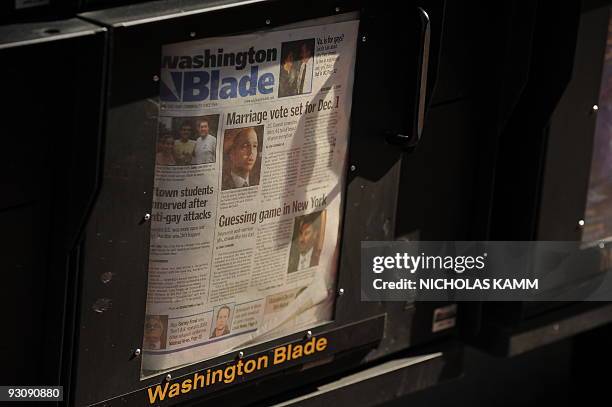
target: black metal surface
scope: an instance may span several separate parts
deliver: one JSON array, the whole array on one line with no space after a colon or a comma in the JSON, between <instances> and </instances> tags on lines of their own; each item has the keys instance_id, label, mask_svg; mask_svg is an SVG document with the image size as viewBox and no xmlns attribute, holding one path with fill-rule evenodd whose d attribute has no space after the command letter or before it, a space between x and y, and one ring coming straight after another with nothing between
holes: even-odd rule
<instances>
[{"instance_id":1,"label":"black metal surface","mask_svg":"<svg viewBox=\"0 0 612 407\"><path fill-rule=\"evenodd\" d=\"M529 76L508 121L504 123L497 152L494 195L490 227L490 239L495 240L532 240L538 237L535 234L545 150L545 128L571 77L580 11L580 1L572 1L550 8L543 2L538 4L535 29L531 43L525 43L532 49L529 58Z\"/></svg>"},{"instance_id":2,"label":"black metal surface","mask_svg":"<svg viewBox=\"0 0 612 407\"><path fill-rule=\"evenodd\" d=\"M51 20L61 18L70 18L70 11L74 11L74 7L76 4L76 0L11 0L0 2L0 24L12 24L33 22L39 20Z\"/></svg>"},{"instance_id":3,"label":"black metal surface","mask_svg":"<svg viewBox=\"0 0 612 407\"><path fill-rule=\"evenodd\" d=\"M114 7L124 6L132 4L141 3L148 1L146 0L77 0L77 7L79 12L84 12L93 10L97 10Z\"/></svg>"},{"instance_id":4,"label":"black metal surface","mask_svg":"<svg viewBox=\"0 0 612 407\"><path fill-rule=\"evenodd\" d=\"M609 6L604 6L582 12L571 79L553 114L549 125L545 165L543 172L539 214L536 235L539 240L567 240L580 241L582 237L578 221L584 218L595 130L596 115L591 110L598 102L607 37L609 16Z\"/></svg>"},{"instance_id":5,"label":"black metal surface","mask_svg":"<svg viewBox=\"0 0 612 407\"><path fill-rule=\"evenodd\" d=\"M13 48L33 44L57 41L66 39L86 36L100 32L103 28L76 18L62 20L55 20L40 22L35 22L0 26L0 49Z\"/></svg>"},{"instance_id":6,"label":"black metal surface","mask_svg":"<svg viewBox=\"0 0 612 407\"><path fill-rule=\"evenodd\" d=\"M12 334L4 336L0 353L1 364L12 367L0 373L0 382L28 385L67 384L60 380L62 366L70 363L70 354L64 352L65 334L74 318L67 309L74 305L75 292L70 290L69 283L75 276L69 270L68 266L96 189L98 165L106 43L106 30L86 22L73 19L49 24L32 24L0 27L0 55L4 70L0 83L4 95L3 112L3 132L6 151L11 151L0 164L0 182L3 192L0 202L0 226L4 230L2 305L8 312L4 320ZM59 32L44 32L48 26Z\"/></svg>"},{"instance_id":7,"label":"black metal surface","mask_svg":"<svg viewBox=\"0 0 612 407\"><path fill-rule=\"evenodd\" d=\"M196 16L227 8L232 8L240 14L247 11L240 7L254 3L263 3L272 1L270 0L248 0L244 1L228 0L160 0L156 1L151 1L144 4L136 4L103 10L95 10L82 13L81 17L97 21L109 26L117 27L138 25L157 22L173 20L178 17L185 17L191 15ZM234 25L238 27L242 27L239 23Z\"/></svg>"},{"instance_id":8,"label":"black metal surface","mask_svg":"<svg viewBox=\"0 0 612 407\"><path fill-rule=\"evenodd\" d=\"M474 220L473 206L477 191L477 160L480 154L478 134L474 129L478 121L478 116L473 102L466 100L454 103L431 108L421 144L414 153L408 154L403 158L399 191L398 216L398 235L403 236L419 231L419 240L434 240L443 239L454 240L469 239Z\"/></svg>"},{"instance_id":9,"label":"black metal surface","mask_svg":"<svg viewBox=\"0 0 612 407\"><path fill-rule=\"evenodd\" d=\"M276 407L295 406L349 405L356 407L377 406L438 385L447 380L458 377L461 373L463 349L450 346L443 346L439 352L429 354L405 355L346 376L334 381L318 386L315 391L272 405Z\"/></svg>"},{"instance_id":10,"label":"black metal surface","mask_svg":"<svg viewBox=\"0 0 612 407\"><path fill-rule=\"evenodd\" d=\"M475 96L482 82L482 76L485 70L482 64L482 50L490 37L493 23L499 16L489 12L493 5L470 2L445 2L443 14L432 20L442 23L438 31L441 37L438 41L440 46L436 86L430 94L433 106ZM489 36L481 36L482 31L488 32Z\"/></svg>"},{"instance_id":11,"label":"black metal surface","mask_svg":"<svg viewBox=\"0 0 612 407\"><path fill-rule=\"evenodd\" d=\"M583 217L589 178L590 162L595 119L589 111L597 98L608 24L608 5L604 2L592 1L566 3L563 7L551 9L544 3L538 5L529 61L529 75L521 89L518 100L501 134L496 167L494 196L490 226L490 239L543 240L580 240L578 221ZM526 303L485 304L484 325L505 322L516 328L529 319L571 305L563 303ZM583 270L581 278L585 279L590 275L597 274L599 270ZM568 289L579 282L567 281Z\"/></svg>"},{"instance_id":12,"label":"black metal surface","mask_svg":"<svg viewBox=\"0 0 612 407\"><path fill-rule=\"evenodd\" d=\"M570 392L577 390L575 384L578 377L571 375L571 340L565 340L513 358L501 358L489 355L469 347L464 350L463 374L459 378L442 383L432 388L384 404L385 407L425 407L486 406L505 407L528 406L557 406L555 407L582 405L587 398L585 392L576 399L569 401ZM596 375L592 362L588 368ZM604 376L599 373L599 377L605 382Z\"/></svg>"},{"instance_id":13,"label":"black metal surface","mask_svg":"<svg viewBox=\"0 0 612 407\"><path fill-rule=\"evenodd\" d=\"M495 159L501 125L510 113L522 91L527 75L535 8L533 4L519 4L513 1L485 4L446 4L439 55L440 59L436 85L432 93L431 107L427 117L422 143L415 152L404 157L399 201L398 236L411 236L417 232L421 240L488 240L489 216L494 185Z\"/></svg>"},{"instance_id":14,"label":"black metal surface","mask_svg":"<svg viewBox=\"0 0 612 407\"><path fill-rule=\"evenodd\" d=\"M588 331L612 322L612 304L581 304L567 305L555 311L551 311L523 322L519 325L513 326L508 325L504 320L490 321L483 327L478 343L479 347L495 355L506 357L516 356Z\"/></svg>"}]
</instances>

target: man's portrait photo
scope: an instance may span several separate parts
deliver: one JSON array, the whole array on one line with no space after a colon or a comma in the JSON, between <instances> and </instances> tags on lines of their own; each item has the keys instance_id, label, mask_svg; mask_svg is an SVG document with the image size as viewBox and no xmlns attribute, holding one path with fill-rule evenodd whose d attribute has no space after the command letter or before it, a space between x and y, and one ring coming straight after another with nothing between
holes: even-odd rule
<instances>
[{"instance_id":1,"label":"man's portrait photo","mask_svg":"<svg viewBox=\"0 0 612 407\"><path fill-rule=\"evenodd\" d=\"M143 349L158 350L166 348L166 344L168 320L168 315L146 315L145 319Z\"/></svg>"},{"instance_id":2,"label":"man's portrait photo","mask_svg":"<svg viewBox=\"0 0 612 407\"><path fill-rule=\"evenodd\" d=\"M261 160L261 152L263 141L264 125L257 126L225 130L223 146L222 190L227 190L231 189L255 186L259 185L260 180Z\"/></svg>"},{"instance_id":3,"label":"man's portrait photo","mask_svg":"<svg viewBox=\"0 0 612 407\"><path fill-rule=\"evenodd\" d=\"M312 38L303 40L282 43L281 48L281 58L279 80L279 92L278 97L291 96L310 93L312 90L312 85L314 58L315 40Z\"/></svg>"},{"instance_id":4,"label":"man's portrait photo","mask_svg":"<svg viewBox=\"0 0 612 407\"><path fill-rule=\"evenodd\" d=\"M220 118L219 114L193 117L161 117L159 121L158 140L156 160L156 165L181 166L216 163L217 131Z\"/></svg>"},{"instance_id":5,"label":"man's portrait photo","mask_svg":"<svg viewBox=\"0 0 612 407\"><path fill-rule=\"evenodd\" d=\"M318 266L323 245L325 231L326 211L324 210L297 217L295 220L288 267L288 274L313 267Z\"/></svg>"},{"instance_id":6,"label":"man's portrait photo","mask_svg":"<svg viewBox=\"0 0 612 407\"><path fill-rule=\"evenodd\" d=\"M186 120L182 120L178 127L178 138L174 142L174 147L173 151L175 157L176 165L190 165L191 163L196 143L194 140L194 134L193 121L188 119Z\"/></svg>"},{"instance_id":7,"label":"man's portrait photo","mask_svg":"<svg viewBox=\"0 0 612 407\"><path fill-rule=\"evenodd\" d=\"M213 323L210 338L215 338L223 336L229 334L231 330L232 312L232 307L229 305L222 305L213 309Z\"/></svg>"},{"instance_id":8,"label":"man's portrait photo","mask_svg":"<svg viewBox=\"0 0 612 407\"><path fill-rule=\"evenodd\" d=\"M219 119L219 115L212 115L210 116L204 116L196 118L195 131L197 136L193 153L191 163L195 165L201 164L216 163L217 133Z\"/></svg>"}]
</instances>

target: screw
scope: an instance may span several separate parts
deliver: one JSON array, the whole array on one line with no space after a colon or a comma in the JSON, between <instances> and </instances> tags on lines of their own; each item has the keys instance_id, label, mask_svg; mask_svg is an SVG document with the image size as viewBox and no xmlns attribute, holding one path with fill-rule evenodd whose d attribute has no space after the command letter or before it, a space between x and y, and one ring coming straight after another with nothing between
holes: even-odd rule
<instances>
[{"instance_id":1,"label":"screw","mask_svg":"<svg viewBox=\"0 0 612 407\"><path fill-rule=\"evenodd\" d=\"M138 348L134 351L134 356L136 357L140 356L141 352L141 350L142 349Z\"/></svg>"},{"instance_id":2,"label":"screw","mask_svg":"<svg viewBox=\"0 0 612 407\"><path fill-rule=\"evenodd\" d=\"M154 75L153 77L153 81L156 82L160 81L159 80L159 76L158 75Z\"/></svg>"},{"instance_id":3,"label":"screw","mask_svg":"<svg viewBox=\"0 0 612 407\"><path fill-rule=\"evenodd\" d=\"M100 280L105 284L109 283L112 279L113 275L113 273L109 271L102 273L100 277Z\"/></svg>"},{"instance_id":4,"label":"screw","mask_svg":"<svg viewBox=\"0 0 612 407\"><path fill-rule=\"evenodd\" d=\"M351 165L350 168L351 171L355 171L356 170L356 166L355 165Z\"/></svg>"},{"instance_id":5,"label":"screw","mask_svg":"<svg viewBox=\"0 0 612 407\"><path fill-rule=\"evenodd\" d=\"M362 37L362 42L366 42L367 38L365 35L363 36Z\"/></svg>"},{"instance_id":6,"label":"screw","mask_svg":"<svg viewBox=\"0 0 612 407\"><path fill-rule=\"evenodd\" d=\"M306 339L311 339L312 337L312 331L308 330L306 333Z\"/></svg>"},{"instance_id":7,"label":"screw","mask_svg":"<svg viewBox=\"0 0 612 407\"><path fill-rule=\"evenodd\" d=\"M172 378L171 374L168 373L165 377L166 382L167 381L170 381Z\"/></svg>"},{"instance_id":8,"label":"screw","mask_svg":"<svg viewBox=\"0 0 612 407\"><path fill-rule=\"evenodd\" d=\"M578 225L581 227L583 227L585 225L585 221L581 219L581 220L578 221Z\"/></svg>"},{"instance_id":9,"label":"screw","mask_svg":"<svg viewBox=\"0 0 612 407\"><path fill-rule=\"evenodd\" d=\"M92 306L93 311L97 313L102 313L108 311L112 308L112 300L107 298L100 298L96 300Z\"/></svg>"},{"instance_id":10,"label":"screw","mask_svg":"<svg viewBox=\"0 0 612 407\"><path fill-rule=\"evenodd\" d=\"M341 287L338 291L338 295L341 296L345 293L345 290L342 288Z\"/></svg>"},{"instance_id":11,"label":"screw","mask_svg":"<svg viewBox=\"0 0 612 407\"><path fill-rule=\"evenodd\" d=\"M196 36L196 33L194 32L190 32L189 36L192 38Z\"/></svg>"},{"instance_id":12,"label":"screw","mask_svg":"<svg viewBox=\"0 0 612 407\"><path fill-rule=\"evenodd\" d=\"M149 221L151 217L152 216L148 213L146 213L143 218L144 218L145 221Z\"/></svg>"},{"instance_id":13,"label":"screw","mask_svg":"<svg viewBox=\"0 0 612 407\"><path fill-rule=\"evenodd\" d=\"M271 24L271 20L270 19L266 19L265 23L266 25L270 25Z\"/></svg>"},{"instance_id":14,"label":"screw","mask_svg":"<svg viewBox=\"0 0 612 407\"><path fill-rule=\"evenodd\" d=\"M244 357L244 353L243 351L239 351L237 357L239 359L243 359Z\"/></svg>"}]
</instances>

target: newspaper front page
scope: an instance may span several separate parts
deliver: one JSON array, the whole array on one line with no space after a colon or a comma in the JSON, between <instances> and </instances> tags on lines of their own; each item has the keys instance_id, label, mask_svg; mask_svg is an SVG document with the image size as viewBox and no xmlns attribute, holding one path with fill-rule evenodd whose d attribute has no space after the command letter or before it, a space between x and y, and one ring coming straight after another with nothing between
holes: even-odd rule
<instances>
[{"instance_id":1,"label":"newspaper front page","mask_svg":"<svg viewBox=\"0 0 612 407\"><path fill-rule=\"evenodd\" d=\"M358 23L357 19L341 22L313 22L299 28L189 41L162 47L159 125L151 229L147 307L144 331L143 372L155 372L209 359L236 349L316 326L332 319L335 292L344 183Z\"/></svg>"}]
</instances>

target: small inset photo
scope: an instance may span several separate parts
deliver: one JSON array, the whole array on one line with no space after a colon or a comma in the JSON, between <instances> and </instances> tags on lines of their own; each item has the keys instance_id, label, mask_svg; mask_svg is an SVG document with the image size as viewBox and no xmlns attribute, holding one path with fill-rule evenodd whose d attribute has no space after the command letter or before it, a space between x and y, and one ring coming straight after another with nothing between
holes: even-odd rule
<instances>
[{"instance_id":1,"label":"small inset photo","mask_svg":"<svg viewBox=\"0 0 612 407\"><path fill-rule=\"evenodd\" d=\"M314 59L315 38L301 40L281 43L281 58L279 80L279 90L278 97L282 97L306 94L312 92L312 86Z\"/></svg>"},{"instance_id":2,"label":"small inset photo","mask_svg":"<svg viewBox=\"0 0 612 407\"><path fill-rule=\"evenodd\" d=\"M223 149L222 190L227 190L231 189L255 186L259 185L261 168L261 151L263 143L264 125L257 126L231 129L226 130L224 134Z\"/></svg>"},{"instance_id":3,"label":"small inset photo","mask_svg":"<svg viewBox=\"0 0 612 407\"><path fill-rule=\"evenodd\" d=\"M233 316L234 304L225 304L213 308L213 320L211 333L210 338L215 338L230 334L231 328L231 324Z\"/></svg>"},{"instance_id":4,"label":"small inset photo","mask_svg":"<svg viewBox=\"0 0 612 407\"><path fill-rule=\"evenodd\" d=\"M318 266L323 245L325 232L326 215L326 211L324 210L297 217L295 220L292 241L288 266L288 274L313 267Z\"/></svg>"},{"instance_id":5,"label":"small inset photo","mask_svg":"<svg viewBox=\"0 0 612 407\"><path fill-rule=\"evenodd\" d=\"M168 315L145 315L143 349L156 350L166 349L166 345L168 321Z\"/></svg>"},{"instance_id":6,"label":"small inset photo","mask_svg":"<svg viewBox=\"0 0 612 407\"><path fill-rule=\"evenodd\" d=\"M212 115L189 117L160 117L158 144L156 160L156 165L176 165L183 166L216 163L217 133L219 122L219 115Z\"/></svg>"}]
</instances>

